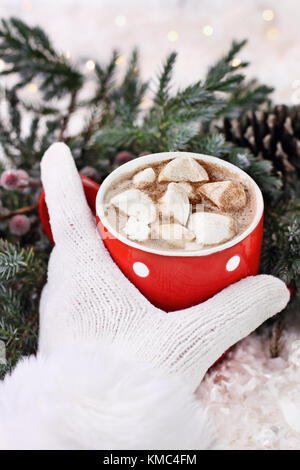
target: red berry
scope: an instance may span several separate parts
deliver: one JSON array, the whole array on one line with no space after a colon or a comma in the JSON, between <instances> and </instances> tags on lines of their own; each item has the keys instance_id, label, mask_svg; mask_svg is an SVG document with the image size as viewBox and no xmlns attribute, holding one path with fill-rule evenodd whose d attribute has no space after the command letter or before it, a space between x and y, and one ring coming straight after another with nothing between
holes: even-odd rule
<instances>
[{"instance_id":1,"label":"red berry","mask_svg":"<svg viewBox=\"0 0 300 470\"><path fill-rule=\"evenodd\" d=\"M133 159L134 157L135 156L131 153L127 151L120 151L115 157L115 162L120 165L129 161Z\"/></svg>"},{"instance_id":2,"label":"red berry","mask_svg":"<svg viewBox=\"0 0 300 470\"><path fill-rule=\"evenodd\" d=\"M18 170L7 170L2 173L0 180L1 185L6 189L10 190L14 190L17 189L19 182L19 177L17 171Z\"/></svg>"},{"instance_id":3,"label":"red berry","mask_svg":"<svg viewBox=\"0 0 300 470\"><path fill-rule=\"evenodd\" d=\"M29 218L25 215L16 215L12 217L9 223L9 228L12 234L19 236L21 236L27 233L30 227L30 222Z\"/></svg>"}]
</instances>

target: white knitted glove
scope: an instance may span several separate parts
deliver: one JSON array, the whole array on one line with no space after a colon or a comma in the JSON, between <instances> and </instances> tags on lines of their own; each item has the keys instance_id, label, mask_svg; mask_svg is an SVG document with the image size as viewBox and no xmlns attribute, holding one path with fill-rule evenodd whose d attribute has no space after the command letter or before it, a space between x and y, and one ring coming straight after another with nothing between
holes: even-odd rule
<instances>
[{"instance_id":1,"label":"white knitted glove","mask_svg":"<svg viewBox=\"0 0 300 470\"><path fill-rule=\"evenodd\" d=\"M153 306L123 274L112 260L99 235L94 218L86 202L81 181L68 147L63 142L51 145L41 162L42 177L55 245L50 258L47 284L43 290L40 308L40 326L39 351L46 353L62 345L103 338L117 346L125 356L172 374L178 374L193 391L197 387L209 367L231 346L251 332L267 319L283 309L289 300L289 291L283 282L271 276L264 275L246 278L228 287L211 299L197 306L168 314Z\"/></svg>"}]
</instances>

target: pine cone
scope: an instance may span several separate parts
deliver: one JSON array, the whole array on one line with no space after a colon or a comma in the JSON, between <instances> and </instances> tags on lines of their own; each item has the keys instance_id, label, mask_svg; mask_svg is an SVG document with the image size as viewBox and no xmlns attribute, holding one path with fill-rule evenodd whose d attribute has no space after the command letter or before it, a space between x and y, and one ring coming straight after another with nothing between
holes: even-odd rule
<instances>
[{"instance_id":1,"label":"pine cone","mask_svg":"<svg viewBox=\"0 0 300 470\"><path fill-rule=\"evenodd\" d=\"M275 171L280 174L284 183L290 183L299 181L300 177L300 107L291 109L283 105L279 105L268 111L250 111L242 115L236 119L231 119L225 118L223 131L227 140L232 142L238 146L248 148L258 157L272 161Z\"/></svg>"}]
</instances>

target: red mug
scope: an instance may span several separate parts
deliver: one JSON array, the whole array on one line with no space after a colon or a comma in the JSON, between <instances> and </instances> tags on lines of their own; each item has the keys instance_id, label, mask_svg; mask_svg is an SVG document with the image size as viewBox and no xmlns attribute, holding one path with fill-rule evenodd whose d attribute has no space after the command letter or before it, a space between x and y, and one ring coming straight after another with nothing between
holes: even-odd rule
<instances>
[{"instance_id":1,"label":"red mug","mask_svg":"<svg viewBox=\"0 0 300 470\"><path fill-rule=\"evenodd\" d=\"M98 226L104 242L112 257L126 276L142 293L151 303L167 312L190 307L206 300L227 286L247 276L257 275L259 267L263 228L263 198L259 188L249 175L233 165L216 157L184 152L167 152L144 156L126 163L115 170L102 183L96 198L96 210ZM107 189L118 179L122 176L150 164L182 156L188 156L200 159L205 162L212 163L228 169L249 182L254 190L256 199L256 208L255 215L251 224L243 233L231 240L221 245L192 252L176 250L164 251L143 246L128 239L116 231L109 223L105 215L103 200Z\"/></svg>"},{"instance_id":2,"label":"red mug","mask_svg":"<svg viewBox=\"0 0 300 470\"><path fill-rule=\"evenodd\" d=\"M151 303L167 312L186 308L205 301L227 286L245 277L257 274L259 267L263 228L263 199L260 189L250 176L240 169L227 162L212 156L182 152L168 152L143 156L126 163L115 170L105 179L98 192L99 186L88 178L81 177L89 205L97 217L98 227L105 244L115 262L127 277ZM229 241L218 246L191 252L176 250L164 251L143 246L128 239L116 231L109 223L104 212L104 197L107 190L115 180L143 166L181 156L189 156L193 158L199 158L205 162L216 164L230 170L249 182L254 190L256 199L256 209L254 218L249 227L241 234ZM40 202L40 214L43 225L50 240L52 236L43 193ZM95 199L97 193L95 211Z\"/></svg>"},{"instance_id":3,"label":"red mug","mask_svg":"<svg viewBox=\"0 0 300 470\"><path fill-rule=\"evenodd\" d=\"M94 181L84 175L80 175L82 182L87 202L94 215L96 215L96 198L100 185ZM53 237L50 223L48 210L45 199L45 195L44 191L40 194L39 205L39 213L41 222L45 232L53 246L55 244Z\"/></svg>"}]
</instances>

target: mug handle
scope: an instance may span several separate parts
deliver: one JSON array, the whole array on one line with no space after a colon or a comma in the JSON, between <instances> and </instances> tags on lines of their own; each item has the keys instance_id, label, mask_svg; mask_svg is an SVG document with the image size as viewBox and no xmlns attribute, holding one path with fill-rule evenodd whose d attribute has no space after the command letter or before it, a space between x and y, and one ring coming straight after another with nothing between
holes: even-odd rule
<instances>
[{"instance_id":1,"label":"mug handle","mask_svg":"<svg viewBox=\"0 0 300 470\"><path fill-rule=\"evenodd\" d=\"M91 179L86 176L79 174L82 181L83 187L88 204L93 214L96 216L96 198L100 185ZM50 223L49 219L49 215L45 199L45 192L43 191L40 196L39 203L39 213L41 222L44 230L52 245L56 245L55 244L53 237Z\"/></svg>"}]
</instances>

